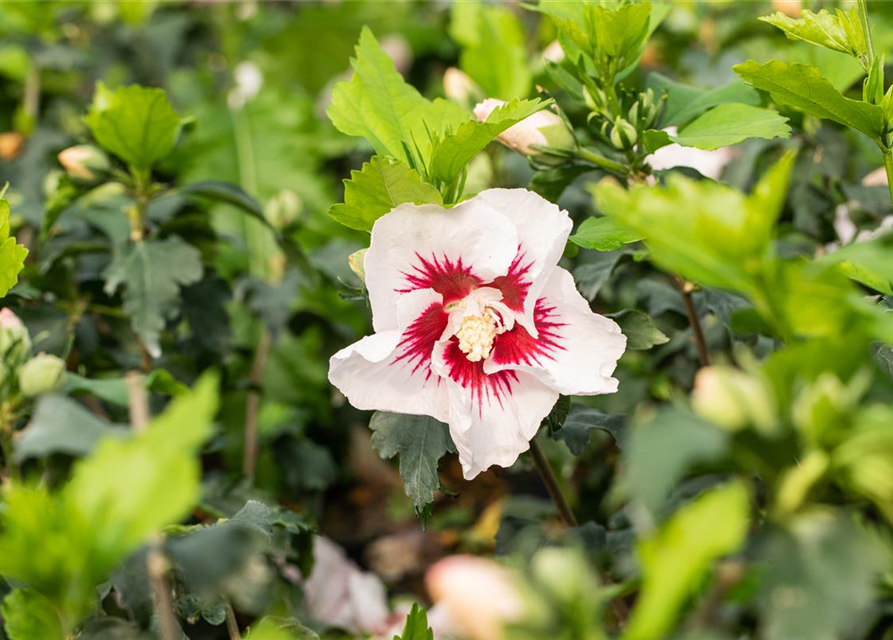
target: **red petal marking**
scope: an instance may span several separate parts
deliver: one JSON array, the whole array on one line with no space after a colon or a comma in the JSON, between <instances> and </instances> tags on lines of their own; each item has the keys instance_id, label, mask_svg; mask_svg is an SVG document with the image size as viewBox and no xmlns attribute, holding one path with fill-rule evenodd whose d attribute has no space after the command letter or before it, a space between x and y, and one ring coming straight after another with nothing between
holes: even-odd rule
<instances>
[{"instance_id":1,"label":"red petal marking","mask_svg":"<svg viewBox=\"0 0 893 640\"><path fill-rule=\"evenodd\" d=\"M524 327L516 323L513 330L495 336L491 357L496 364L506 364L543 365L541 358L552 359L552 352L566 349L561 344L561 337L560 330L565 324L558 321L557 313L554 307L547 302L544 297L537 301L534 311L534 322L540 337L534 339Z\"/></svg>"},{"instance_id":2,"label":"red petal marking","mask_svg":"<svg viewBox=\"0 0 893 640\"><path fill-rule=\"evenodd\" d=\"M413 366L412 373L423 370L425 374L426 380L431 376L430 368L432 351L435 343L441 336L447 325L448 315L440 303L433 303L423 311L421 315L405 329L397 348L399 355L395 357L391 364L406 362Z\"/></svg>"},{"instance_id":3,"label":"red petal marking","mask_svg":"<svg viewBox=\"0 0 893 640\"><path fill-rule=\"evenodd\" d=\"M511 394L513 382L517 381L517 376L515 372L510 370L502 371L489 375L483 372L484 361L471 362L459 348L458 340L454 337L449 340L444 352L444 358L449 370L449 377L466 389L470 389L473 402L477 402L479 413L483 413L483 403L492 399L502 405L502 396Z\"/></svg>"},{"instance_id":4,"label":"red petal marking","mask_svg":"<svg viewBox=\"0 0 893 640\"><path fill-rule=\"evenodd\" d=\"M503 297L502 302L514 311L523 311L524 303L532 283L527 276L533 262L529 262L522 265L525 255L519 247L519 251L509 268L508 273L504 276L497 277L488 285L501 290Z\"/></svg>"},{"instance_id":5,"label":"red petal marking","mask_svg":"<svg viewBox=\"0 0 893 640\"><path fill-rule=\"evenodd\" d=\"M429 288L442 295L444 304L463 299L477 286L481 285L481 280L473 274L470 267L464 265L461 257L455 262L447 257L440 259L434 256L429 260L416 253L419 264L413 266L414 273L403 273L409 286L405 289L396 290L397 293L405 293L413 290Z\"/></svg>"}]
</instances>

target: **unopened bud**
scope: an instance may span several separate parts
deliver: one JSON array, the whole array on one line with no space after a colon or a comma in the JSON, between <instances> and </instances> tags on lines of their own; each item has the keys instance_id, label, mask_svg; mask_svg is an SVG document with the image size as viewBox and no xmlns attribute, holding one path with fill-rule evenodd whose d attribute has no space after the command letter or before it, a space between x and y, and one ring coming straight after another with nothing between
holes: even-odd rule
<instances>
[{"instance_id":1,"label":"unopened bud","mask_svg":"<svg viewBox=\"0 0 893 640\"><path fill-rule=\"evenodd\" d=\"M793 18L799 18L803 9L803 4L802 0L772 0L772 7L777 11L779 11Z\"/></svg>"},{"instance_id":2,"label":"unopened bud","mask_svg":"<svg viewBox=\"0 0 893 640\"><path fill-rule=\"evenodd\" d=\"M541 157L546 155L541 150L535 149L534 145L546 146L562 150L570 150L576 147L575 139L560 116L551 111L543 110L529 116L506 130L497 136L498 141L524 155L534 155ZM485 122L495 110L505 105L505 102L490 98L476 105L474 113L479 122Z\"/></svg>"},{"instance_id":3,"label":"unopened bud","mask_svg":"<svg viewBox=\"0 0 893 640\"><path fill-rule=\"evenodd\" d=\"M610 135L610 139L613 145L618 149L624 150L631 149L635 144L638 138L636 128L627 121L619 117L615 119L613 128Z\"/></svg>"},{"instance_id":4,"label":"unopened bud","mask_svg":"<svg viewBox=\"0 0 893 640\"><path fill-rule=\"evenodd\" d=\"M701 369L696 376L692 400L692 406L697 414L715 424L732 431L741 430L750 424L765 432L773 431L776 423L773 398L763 381L755 376L730 367L720 366L712 366Z\"/></svg>"},{"instance_id":5,"label":"unopened bud","mask_svg":"<svg viewBox=\"0 0 893 640\"><path fill-rule=\"evenodd\" d=\"M58 155L59 162L71 177L84 181L91 182L95 181L110 170L110 163L108 157L97 147L90 145L77 145L61 151Z\"/></svg>"},{"instance_id":6,"label":"unopened bud","mask_svg":"<svg viewBox=\"0 0 893 640\"><path fill-rule=\"evenodd\" d=\"M9 371L16 372L30 357L32 347L30 337L27 329L15 313L4 307L0 312L0 360Z\"/></svg>"},{"instance_id":7,"label":"unopened bud","mask_svg":"<svg viewBox=\"0 0 893 640\"><path fill-rule=\"evenodd\" d=\"M353 253L348 258L348 263L350 268L358 277L361 281L365 282L365 272L364 261L368 249L363 248Z\"/></svg>"},{"instance_id":8,"label":"unopened bud","mask_svg":"<svg viewBox=\"0 0 893 640\"><path fill-rule=\"evenodd\" d=\"M293 191L287 188L283 188L270 198L264 208L264 214L266 218L274 228L281 230L286 228L293 224L299 217L302 209L302 203L300 197Z\"/></svg>"},{"instance_id":9,"label":"unopened bud","mask_svg":"<svg viewBox=\"0 0 893 640\"><path fill-rule=\"evenodd\" d=\"M592 91L590 91L589 87L584 86L583 89L584 101L587 107L592 111L597 112L601 112L606 101L606 97L603 91L597 88Z\"/></svg>"},{"instance_id":10,"label":"unopened bud","mask_svg":"<svg viewBox=\"0 0 893 640\"><path fill-rule=\"evenodd\" d=\"M450 67L445 71L443 81L444 92L447 98L462 105L466 105L476 98L480 91L474 81L466 74L459 69L454 67Z\"/></svg>"},{"instance_id":11,"label":"unopened bud","mask_svg":"<svg viewBox=\"0 0 893 640\"><path fill-rule=\"evenodd\" d=\"M0 134L0 157L4 160L13 160L18 156L24 145L25 139L19 132L5 132Z\"/></svg>"},{"instance_id":12,"label":"unopened bud","mask_svg":"<svg viewBox=\"0 0 893 640\"><path fill-rule=\"evenodd\" d=\"M19 372L19 388L22 394L27 397L33 397L58 390L64 381L66 366L64 361L56 356L45 354L39 354L26 362Z\"/></svg>"}]
</instances>

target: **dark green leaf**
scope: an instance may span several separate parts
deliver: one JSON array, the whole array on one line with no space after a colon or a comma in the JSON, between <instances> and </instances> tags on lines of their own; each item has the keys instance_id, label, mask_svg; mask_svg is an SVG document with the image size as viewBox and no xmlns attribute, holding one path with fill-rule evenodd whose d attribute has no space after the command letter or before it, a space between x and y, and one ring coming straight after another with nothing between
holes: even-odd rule
<instances>
[{"instance_id":1,"label":"dark green leaf","mask_svg":"<svg viewBox=\"0 0 893 640\"><path fill-rule=\"evenodd\" d=\"M609 316L617 322L627 339L627 349L634 350L647 350L654 346L664 344L669 341L669 337L657 328L650 317L642 311L628 309Z\"/></svg>"},{"instance_id":2,"label":"dark green leaf","mask_svg":"<svg viewBox=\"0 0 893 640\"><path fill-rule=\"evenodd\" d=\"M622 445L626 417L621 415L610 415L596 409L574 404L562 427L554 433L554 437L558 440L564 441L568 448L573 454L578 456L582 454L589 442L593 430L600 430L609 433L618 444L618 446Z\"/></svg>"},{"instance_id":3,"label":"dark green leaf","mask_svg":"<svg viewBox=\"0 0 893 640\"><path fill-rule=\"evenodd\" d=\"M792 132L787 124L787 119L776 111L743 104L729 103L712 108L683 128L673 139L679 144L706 150L712 150L737 144L749 138L771 139L776 138L788 139Z\"/></svg>"}]
</instances>

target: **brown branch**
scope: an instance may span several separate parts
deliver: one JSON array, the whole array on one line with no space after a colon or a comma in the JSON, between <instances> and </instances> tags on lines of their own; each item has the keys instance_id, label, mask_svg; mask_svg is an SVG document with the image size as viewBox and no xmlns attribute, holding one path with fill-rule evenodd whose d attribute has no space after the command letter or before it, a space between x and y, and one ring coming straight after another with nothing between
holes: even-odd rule
<instances>
[{"instance_id":1,"label":"brown branch","mask_svg":"<svg viewBox=\"0 0 893 640\"><path fill-rule=\"evenodd\" d=\"M128 400L130 420L132 429L137 432L141 432L145 429L150 417L148 402L148 398L145 387L143 375L136 371L130 371L125 374L125 379L128 391Z\"/></svg>"},{"instance_id":2,"label":"brown branch","mask_svg":"<svg viewBox=\"0 0 893 640\"><path fill-rule=\"evenodd\" d=\"M557 479L552 468L536 440L531 440L530 445L530 450L534 465L561 517L562 521L569 527L574 527L578 526L578 522L569 504L563 494Z\"/></svg>"},{"instance_id":3,"label":"brown branch","mask_svg":"<svg viewBox=\"0 0 893 640\"><path fill-rule=\"evenodd\" d=\"M700 321L691 294L693 287L691 283L684 281L677 276L673 276L673 281L683 300L690 325L692 329L693 337L697 350L701 366L706 367L710 365L709 353Z\"/></svg>"},{"instance_id":4,"label":"brown branch","mask_svg":"<svg viewBox=\"0 0 893 640\"><path fill-rule=\"evenodd\" d=\"M154 597L154 601L159 621L161 640L177 640L181 635L173 610L173 604L170 586L167 579L168 563L160 547L160 539L157 538L150 543L146 559L147 570Z\"/></svg>"},{"instance_id":5,"label":"brown branch","mask_svg":"<svg viewBox=\"0 0 893 640\"><path fill-rule=\"evenodd\" d=\"M230 640L241 640L242 638L235 615L235 613L231 603L227 603L226 612L226 625Z\"/></svg>"}]
</instances>

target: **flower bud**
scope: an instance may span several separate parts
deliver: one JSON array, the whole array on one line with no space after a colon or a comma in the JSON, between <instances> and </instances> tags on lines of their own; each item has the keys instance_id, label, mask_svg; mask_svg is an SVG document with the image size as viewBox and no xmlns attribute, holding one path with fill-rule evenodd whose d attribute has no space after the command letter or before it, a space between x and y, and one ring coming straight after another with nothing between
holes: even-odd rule
<instances>
[{"instance_id":1,"label":"flower bud","mask_svg":"<svg viewBox=\"0 0 893 640\"><path fill-rule=\"evenodd\" d=\"M635 144L638 138L636 128L623 118L616 117L613 128L610 134L610 139L613 145L618 149L624 150L631 149Z\"/></svg>"},{"instance_id":2,"label":"flower bud","mask_svg":"<svg viewBox=\"0 0 893 640\"><path fill-rule=\"evenodd\" d=\"M283 188L270 198L264 208L264 214L266 218L274 228L281 230L290 226L299 218L302 208L302 203L300 197L293 191L287 188Z\"/></svg>"},{"instance_id":3,"label":"flower bud","mask_svg":"<svg viewBox=\"0 0 893 640\"><path fill-rule=\"evenodd\" d=\"M24 146L25 138L19 132L5 132L0 134L0 157L4 160L12 160L18 157Z\"/></svg>"},{"instance_id":4,"label":"flower bud","mask_svg":"<svg viewBox=\"0 0 893 640\"><path fill-rule=\"evenodd\" d=\"M759 430L766 432L772 431L776 426L775 404L770 392L763 381L755 376L730 367L712 366L701 369L696 376L692 400L692 405L696 413L717 425L732 431L738 431L751 424Z\"/></svg>"},{"instance_id":5,"label":"flower bud","mask_svg":"<svg viewBox=\"0 0 893 640\"><path fill-rule=\"evenodd\" d=\"M90 145L77 145L61 151L58 155L59 162L71 177L88 182L94 182L110 170L110 163L108 157L97 147Z\"/></svg>"},{"instance_id":6,"label":"flower bud","mask_svg":"<svg viewBox=\"0 0 893 640\"><path fill-rule=\"evenodd\" d=\"M584 102L589 109L594 112L601 112L606 102L606 97L603 91L597 88L595 89L595 93L592 93L587 86L583 87Z\"/></svg>"},{"instance_id":7,"label":"flower bud","mask_svg":"<svg viewBox=\"0 0 893 640\"><path fill-rule=\"evenodd\" d=\"M803 9L803 4L802 0L772 0L772 8L783 13L792 18L799 18Z\"/></svg>"},{"instance_id":8,"label":"flower bud","mask_svg":"<svg viewBox=\"0 0 893 640\"><path fill-rule=\"evenodd\" d=\"M596 608L598 596L598 584L585 559L578 550L553 547L539 550L531 561L531 568L539 586L545 588L555 600L564 605L580 608L584 603ZM594 598L595 602L586 602Z\"/></svg>"},{"instance_id":9,"label":"flower bud","mask_svg":"<svg viewBox=\"0 0 893 640\"><path fill-rule=\"evenodd\" d=\"M15 313L4 307L0 312L0 363L4 364L9 371L16 372L30 357L32 345L27 329Z\"/></svg>"},{"instance_id":10,"label":"flower bud","mask_svg":"<svg viewBox=\"0 0 893 640\"><path fill-rule=\"evenodd\" d=\"M369 250L364 248L352 253L348 258L348 263L350 268L358 277L361 281L365 282L365 268L364 263L366 252Z\"/></svg>"},{"instance_id":11,"label":"flower bud","mask_svg":"<svg viewBox=\"0 0 893 640\"><path fill-rule=\"evenodd\" d=\"M60 388L64 380L66 366L63 360L55 356L41 353L26 362L19 372L19 387L22 394L27 397L33 397L54 391Z\"/></svg>"},{"instance_id":12,"label":"flower bud","mask_svg":"<svg viewBox=\"0 0 893 640\"><path fill-rule=\"evenodd\" d=\"M520 620L525 610L524 600L507 569L493 561L478 557L458 555L445 558L432 566L426 574L426 583L429 593L436 602L444 602L455 619L473 640L503 640L506 636L502 627L507 623Z\"/></svg>"},{"instance_id":13,"label":"flower bud","mask_svg":"<svg viewBox=\"0 0 893 640\"><path fill-rule=\"evenodd\" d=\"M475 96L481 92L474 81L466 74L457 68L451 67L445 71L443 81L444 92L447 98L463 105L469 105Z\"/></svg>"},{"instance_id":14,"label":"flower bud","mask_svg":"<svg viewBox=\"0 0 893 640\"><path fill-rule=\"evenodd\" d=\"M576 147L576 142L560 116L551 111L544 110L533 114L509 128L497 136L498 141L524 155L534 155L541 159L545 154L540 150L534 149L532 145L541 145L563 150L570 150ZM496 109L506 105L504 101L490 98L476 105L473 113L479 122L484 122Z\"/></svg>"}]
</instances>

